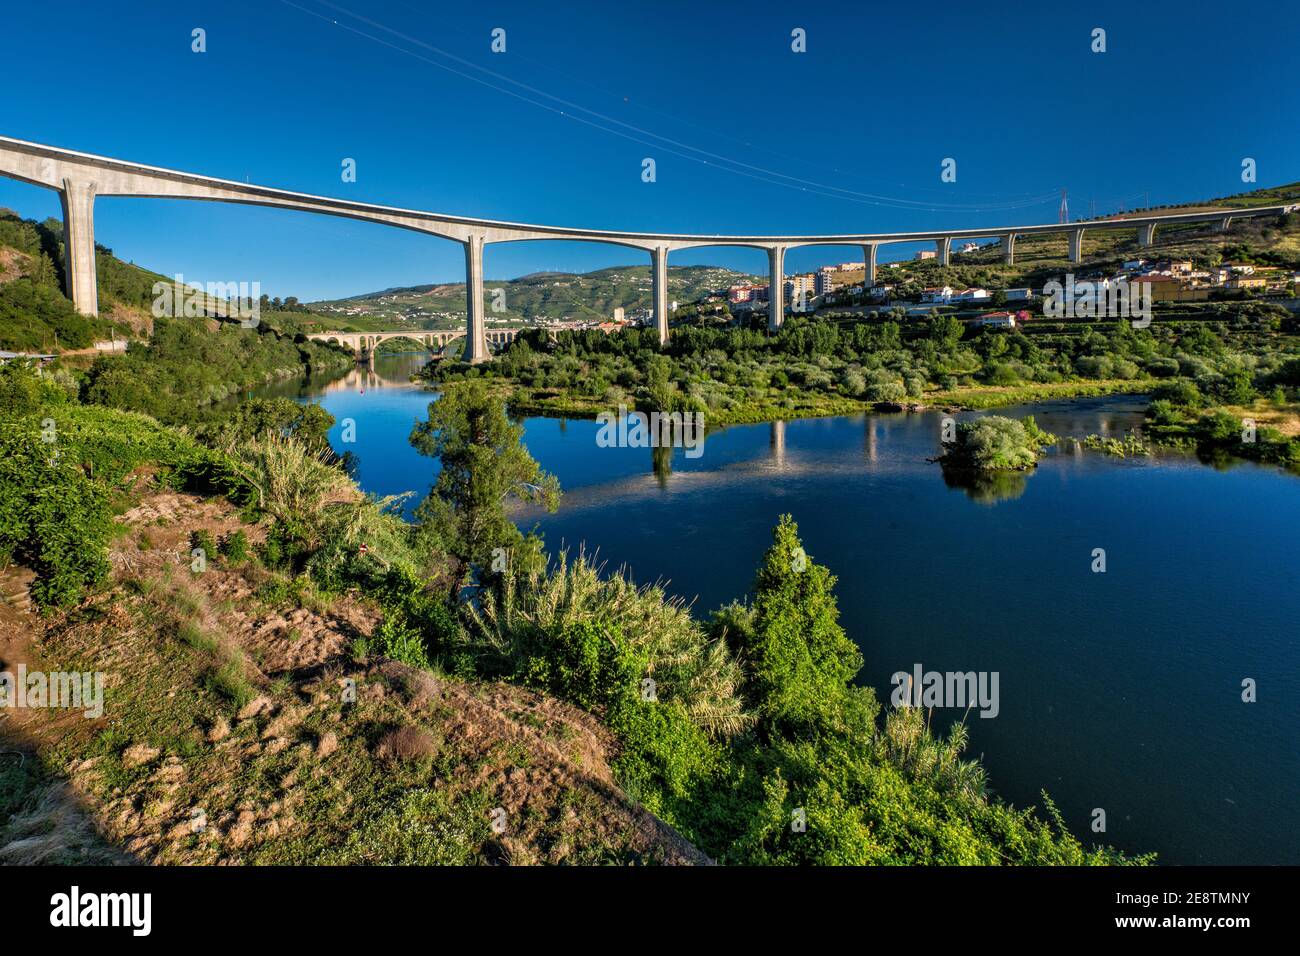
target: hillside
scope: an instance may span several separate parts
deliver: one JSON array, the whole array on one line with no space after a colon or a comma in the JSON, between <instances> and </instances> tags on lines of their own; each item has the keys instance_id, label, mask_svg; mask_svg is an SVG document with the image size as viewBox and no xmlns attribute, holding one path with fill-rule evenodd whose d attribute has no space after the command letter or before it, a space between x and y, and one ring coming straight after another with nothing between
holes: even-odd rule
<instances>
[{"instance_id":1,"label":"hillside","mask_svg":"<svg viewBox=\"0 0 1300 956\"><path fill-rule=\"evenodd\" d=\"M162 490L147 491L120 517L121 533L108 553L113 579L76 614L42 618L26 607L0 606L0 667L105 672L113 719L87 721L38 710L18 711L4 733L8 746L42 757L19 768L0 764L0 820L21 808L0 830L0 863L136 862L170 864L294 863L373 864L709 862L708 858L621 792L609 767L615 739L590 714L540 693L504 684L460 681L356 651L374 635L383 615L373 603L352 595L301 607L274 590L275 579L255 561L214 561L202 575L179 569L189 560L190 536L199 530L217 538L243 529L258 546L265 531L244 525L230 504ZM4 592L24 594L27 571L0 572ZM491 826L495 807L513 824L499 836Z\"/></svg>"},{"instance_id":2,"label":"hillside","mask_svg":"<svg viewBox=\"0 0 1300 956\"><path fill-rule=\"evenodd\" d=\"M1066 234L1017 238L1014 265L1003 265L1001 247L994 241L970 253L953 252L950 266L942 267L932 260L880 265L876 281L924 286L950 284L956 287L979 286L995 289L1026 287L1041 290L1045 283L1070 271L1079 275L1117 270L1126 259L1190 259L1199 267L1211 267L1228 259L1300 270L1300 217L1236 220L1228 233L1220 232L1215 224L1189 224L1158 227L1153 245L1141 248L1132 232L1085 231L1083 263L1070 263ZM1155 208L1151 211L1171 213L1184 209L1275 204L1300 200L1300 183L1236 197L1181 207Z\"/></svg>"},{"instance_id":3,"label":"hillside","mask_svg":"<svg viewBox=\"0 0 1300 956\"><path fill-rule=\"evenodd\" d=\"M538 272L510 280L484 280L489 305L497 288L504 292L504 310L490 313L492 319L518 323L539 318L568 321L608 320L615 307L622 307L629 313L652 308L652 277L649 265L608 268L587 273ZM340 323L357 319L361 313L382 319L381 325L387 329L444 327L463 324L465 312L465 287L463 282L392 289L342 299L312 303L312 310L339 318ZM715 266L671 266L668 270L669 298L681 302L693 302L710 292L738 283L752 281L756 277Z\"/></svg>"},{"instance_id":4,"label":"hillside","mask_svg":"<svg viewBox=\"0 0 1300 956\"><path fill-rule=\"evenodd\" d=\"M148 309L150 288L162 277L116 259L108 249L98 247L98 279L102 306L100 319L81 317L63 293L62 224L53 218L40 223L23 219L9 209L0 209L0 349L52 352L90 348L96 340L146 336L153 327Z\"/></svg>"},{"instance_id":5,"label":"hillside","mask_svg":"<svg viewBox=\"0 0 1300 956\"><path fill-rule=\"evenodd\" d=\"M112 339L147 341L154 332L154 284L173 282L172 278L119 259L110 248L97 244L96 267L100 318L89 318L78 314L64 294L64 259L61 221L52 218L41 222L25 220L11 210L0 208L0 350L54 353L91 351L94 342ZM300 309L277 311L268 299L262 305L260 324L289 335L328 327L328 319ZM204 311L213 317L219 314L220 301L203 293Z\"/></svg>"}]
</instances>

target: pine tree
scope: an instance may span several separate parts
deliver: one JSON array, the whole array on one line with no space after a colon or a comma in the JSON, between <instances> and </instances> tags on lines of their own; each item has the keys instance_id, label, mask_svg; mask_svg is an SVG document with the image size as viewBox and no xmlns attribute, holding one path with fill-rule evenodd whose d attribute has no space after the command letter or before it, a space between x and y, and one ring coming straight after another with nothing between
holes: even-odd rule
<instances>
[{"instance_id":1,"label":"pine tree","mask_svg":"<svg viewBox=\"0 0 1300 956\"><path fill-rule=\"evenodd\" d=\"M826 567L814 563L804 552L795 522L789 514L782 516L773 532L773 543L764 556L756 581L749 628L743 628L733 638L749 672L749 688L754 704L768 730L786 735L799 734L833 720L849 684L863 664L860 651L838 623L838 607L833 592L836 579Z\"/></svg>"}]
</instances>

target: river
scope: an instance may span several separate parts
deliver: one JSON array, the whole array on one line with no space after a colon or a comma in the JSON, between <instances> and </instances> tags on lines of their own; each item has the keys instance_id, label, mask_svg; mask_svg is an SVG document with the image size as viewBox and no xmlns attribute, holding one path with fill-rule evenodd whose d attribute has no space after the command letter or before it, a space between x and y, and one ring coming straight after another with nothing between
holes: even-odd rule
<instances>
[{"instance_id":1,"label":"river","mask_svg":"<svg viewBox=\"0 0 1300 956\"><path fill-rule=\"evenodd\" d=\"M1000 711L990 720L970 712L971 756L982 755L994 790L1018 806L1036 803L1047 789L1076 835L1136 852L1155 850L1166 864L1300 864L1300 831L1290 818L1300 791L1300 759L1292 734L1300 724L1300 590L1297 586L1297 543L1300 539L1300 477L1247 463L1215 468L1180 453L1122 459L1064 444L1033 473L984 490L950 486L930 458L939 451L938 413L849 416L726 428L709 434L698 459L677 450L657 467L649 450L598 448L595 421L531 418L525 422L525 443L543 468L557 475L566 493L557 514L519 514L523 527L538 526L550 551L579 547L691 601L699 615L746 593L779 514L793 514L810 557L835 572L842 623L867 660L859 679L888 701L895 671L997 671ZM411 450L406 437L433 397L406 382L421 356L380 354L373 370L360 369L332 382L279 383L258 393L318 401L339 420L356 421L356 443L334 446L360 456L359 482L372 493L427 492L434 464ZM1040 426L1061 435L1121 434L1142 421L1142 399L1111 396L1001 410L1008 415L1034 414ZM1256 683L1257 702L1242 701L1245 680ZM934 717L942 726L964 714L941 709ZM1105 812L1105 833L1091 832L1097 809ZM1093 571L1098 548L1105 550L1106 571Z\"/></svg>"}]
</instances>

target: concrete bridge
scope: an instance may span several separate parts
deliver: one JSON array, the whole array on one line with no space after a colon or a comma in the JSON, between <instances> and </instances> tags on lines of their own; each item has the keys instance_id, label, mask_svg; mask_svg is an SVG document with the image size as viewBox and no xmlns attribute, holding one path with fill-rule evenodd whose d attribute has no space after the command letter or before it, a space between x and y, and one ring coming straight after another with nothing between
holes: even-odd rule
<instances>
[{"instance_id":1,"label":"concrete bridge","mask_svg":"<svg viewBox=\"0 0 1300 956\"><path fill-rule=\"evenodd\" d=\"M358 354L373 354L376 346L382 342L394 339L410 339L432 350L441 350L452 341L467 335L467 329L452 330L421 330L356 333L330 331L319 333L309 333L306 338L322 342L332 342L351 349ZM503 346L514 340L523 330L519 329L502 330L482 330L484 341L487 346Z\"/></svg>"},{"instance_id":2,"label":"concrete bridge","mask_svg":"<svg viewBox=\"0 0 1300 956\"><path fill-rule=\"evenodd\" d=\"M819 245L858 245L863 249L867 282L874 281L879 247L893 243L925 241L935 243L938 263L948 265L953 241L995 237L1001 241L1004 261L1012 264L1018 236L1066 234L1071 262L1082 262L1085 232L1135 230L1140 245L1150 244L1159 225L1215 222L1223 231L1239 219L1282 215L1300 208L1295 204L1134 217L1061 224L1006 226L922 232L787 236L747 236L664 234L572 228L475 219L311 195L209 177L0 137L0 175L59 191L62 203L67 254L67 293L81 313L98 314L93 223L94 200L98 196L180 198L276 207L374 222L461 242L466 260L468 362L479 362L488 357L488 338L484 323L483 252L489 243L547 239L609 243L645 251L650 255L653 281L653 311L661 344L668 340L668 257L672 251L711 246L753 247L767 251L769 263L769 328L778 329L784 320L784 256L790 248Z\"/></svg>"}]
</instances>

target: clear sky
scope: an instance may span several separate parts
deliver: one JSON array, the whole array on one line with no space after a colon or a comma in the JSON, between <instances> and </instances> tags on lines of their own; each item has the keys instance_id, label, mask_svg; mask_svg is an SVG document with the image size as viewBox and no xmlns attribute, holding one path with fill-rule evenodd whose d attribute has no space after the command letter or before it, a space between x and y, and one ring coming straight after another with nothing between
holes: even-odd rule
<instances>
[{"instance_id":1,"label":"clear sky","mask_svg":"<svg viewBox=\"0 0 1300 956\"><path fill-rule=\"evenodd\" d=\"M0 27L0 135L287 189L464 215L575 226L713 233L815 233L905 230L1057 221L1060 189L1067 188L1072 216L1210 197L1240 192L1242 159L1256 160L1259 187L1300 180L1295 3L1052 3L718 3L690 2L426 3L398 0L255 0L127 2L47 0L7 4ZM274 210L181 201L104 198L96 202L96 238L126 260L192 281L260 281L266 294L314 299L464 277L463 252L452 242L372 225ZM547 269L584 270L645 259L634 251L588 244L534 242L489 246L485 270L490 280ZM58 214L56 194L0 178L0 203L32 218ZM760 273L767 263L757 250L712 249L674 254L672 264L710 262ZM860 257L859 249L797 249L786 258L788 272ZM205 29L207 53L191 51L194 28ZM343 159L356 160L356 183L341 181ZM1106 29L1106 53L1091 52L1096 27ZM493 29L505 30L505 53L491 52ZM946 158L956 160L956 182L940 180ZM806 31L806 53L792 51L794 29ZM656 182L642 182L645 158L654 159Z\"/></svg>"}]
</instances>

